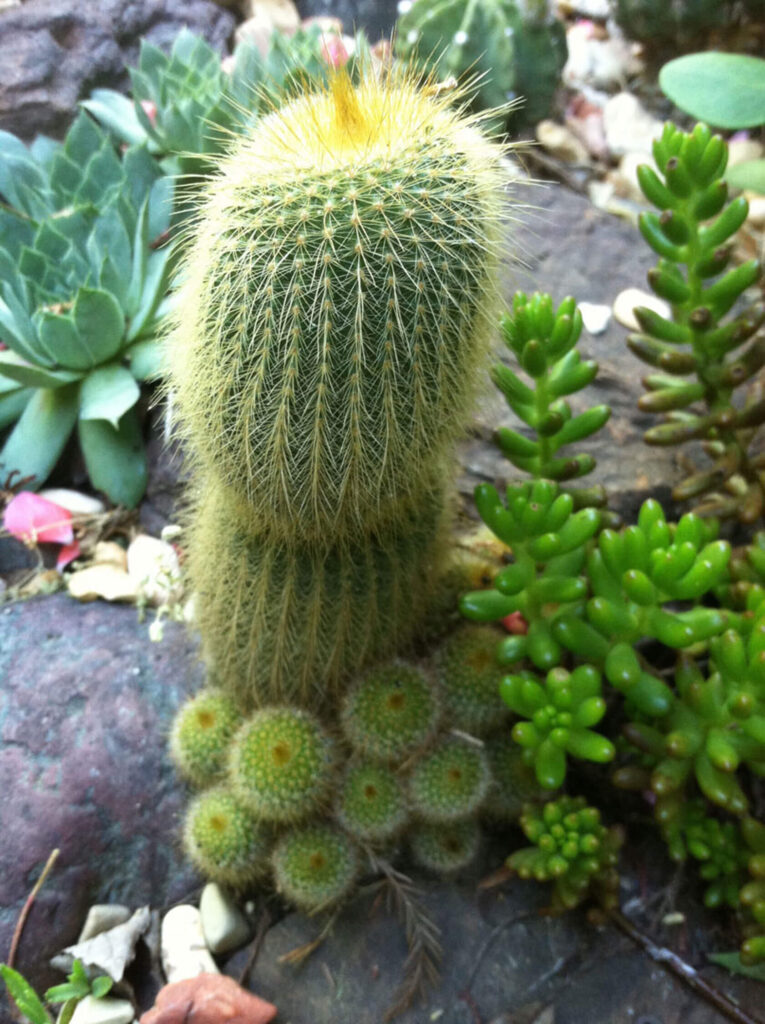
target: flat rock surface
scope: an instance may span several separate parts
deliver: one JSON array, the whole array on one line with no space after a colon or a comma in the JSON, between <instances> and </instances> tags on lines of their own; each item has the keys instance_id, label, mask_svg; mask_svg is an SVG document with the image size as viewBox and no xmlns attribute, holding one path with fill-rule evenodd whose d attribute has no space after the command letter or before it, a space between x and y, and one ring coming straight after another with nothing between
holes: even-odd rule
<instances>
[{"instance_id":1,"label":"flat rock surface","mask_svg":"<svg viewBox=\"0 0 765 1024\"><path fill-rule=\"evenodd\" d=\"M511 256L504 273L504 294L510 299L516 290L549 292L556 304L569 294L577 300L611 306L618 293L628 287L646 288L646 273L656 260L633 225L594 207L587 199L560 185L517 185L513 195L521 207L508 235ZM598 464L594 472L582 479L581 486L600 483L606 487L612 507L628 520L646 498L653 496L667 502L669 495L668 481L677 480L676 450L647 447L641 437L659 418L638 412L637 401L643 391L640 379L650 370L626 348L627 331L612 319L604 333L594 336L583 329L579 346L584 357L596 359L601 369L593 385L568 399L575 413L602 402L612 406L612 418L596 436L572 447L572 451L586 451L595 456ZM490 384L481 402L473 436L459 448L463 471L459 481L460 492L468 496L476 484L487 480L498 485L510 478L521 476L490 440L496 427L520 425L499 391ZM506 359L507 355L499 346L496 354Z\"/></svg>"},{"instance_id":2,"label":"flat rock surface","mask_svg":"<svg viewBox=\"0 0 765 1024\"><path fill-rule=\"evenodd\" d=\"M534 883L512 882L501 891L476 892L473 885L453 885L423 880L426 904L441 929L444 954L441 985L395 1020L401 1024L519 1024L524 1021L552 1024L723 1024L726 1018L694 994L617 931L590 927L579 912L555 918L537 916L543 889ZM359 897L338 919L331 935L300 969L277 962L283 955L317 937L322 923L293 913L268 931L249 985L255 993L278 1004L280 1021L302 1024L382 1024L400 980L406 949L401 926L369 897ZM762 985L733 978L713 967L703 972L721 989L754 1013L762 998ZM238 978L250 951L244 950L229 962L225 971ZM545 1018L534 1011L549 1008Z\"/></svg>"},{"instance_id":3,"label":"flat rock surface","mask_svg":"<svg viewBox=\"0 0 765 1024\"><path fill-rule=\"evenodd\" d=\"M97 87L121 88L127 85L126 66L136 64L141 37L167 50L183 25L201 35L222 52L226 52L236 24L234 16L210 0L98 0L26 0L23 4L0 11L0 128L28 140L41 133L58 137L64 134L76 110L77 103Z\"/></svg>"},{"instance_id":4,"label":"flat rock surface","mask_svg":"<svg viewBox=\"0 0 765 1024\"><path fill-rule=\"evenodd\" d=\"M117 902L136 907L149 902L158 907L185 896L197 882L181 855L177 834L185 797L166 755L166 736L176 708L201 680L202 669L195 659L193 644L182 627L170 624L161 643L149 642L147 622L139 623L136 608L96 603L83 606L63 594L15 605L0 612L0 960L5 959L20 907L53 848L61 849L56 868L41 892L24 931L17 964L37 977L52 953L76 940L91 903Z\"/></svg>"}]
</instances>

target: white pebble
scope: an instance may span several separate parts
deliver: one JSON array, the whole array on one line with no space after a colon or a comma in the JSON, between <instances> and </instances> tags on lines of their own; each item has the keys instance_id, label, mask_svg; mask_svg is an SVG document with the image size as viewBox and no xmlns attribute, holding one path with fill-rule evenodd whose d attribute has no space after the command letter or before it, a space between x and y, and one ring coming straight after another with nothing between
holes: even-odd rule
<instances>
[{"instance_id":1,"label":"white pebble","mask_svg":"<svg viewBox=\"0 0 765 1024\"><path fill-rule=\"evenodd\" d=\"M578 304L584 326L591 335L597 335L603 333L607 328L611 318L611 311L610 306L583 301Z\"/></svg>"},{"instance_id":2,"label":"white pebble","mask_svg":"<svg viewBox=\"0 0 765 1024\"><path fill-rule=\"evenodd\" d=\"M128 921L131 916L131 911L127 906L116 904L98 904L91 906L77 942L81 943Z\"/></svg>"},{"instance_id":3,"label":"white pebble","mask_svg":"<svg viewBox=\"0 0 765 1024\"><path fill-rule=\"evenodd\" d=\"M217 883L208 883L203 889L200 900L200 913L203 933L208 947L213 954L221 954L243 946L250 938L250 928L246 919L239 909Z\"/></svg>"},{"instance_id":4,"label":"white pebble","mask_svg":"<svg viewBox=\"0 0 765 1024\"><path fill-rule=\"evenodd\" d=\"M49 488L39 492L39 495L67 510L74 515L92 516L102 514L105 510L105 504L98 499L73 490L61 488Z\"/></svg>"},{"instance_id":5,"label":"white pebble","mask_svg":"<svg viewBox=\"0 0 765 1024\"><path fill-rule=\"evenodd\" d=\"M107 997L98 998L88 995L78 1003L71 1020L71 1024L131 1024L135 1020L132 1004L126 1000Z\"/></svg>"},{"instance_id":6,"label":"white pebble","mask_svg":"<svg viewBox=\"0 0 765 1024\"><path fill-rule=\"evenodd\" d=\"M668 303L654 295L636 288L628 288L618 294L612 306L614 318L627 329L633 331L640 331L640 327L634 315L634 307L645 306L666 318L671 319L671 308Z\"/></svg>"},{"instance_id":7,"label":"white pebble","mask_svg":"<svg viewBox=\"0 0 765 1024\"><path fill-rule=\"evenodd\" d=\"M172 983L197 976L203 973L220 973L206 945L202 928L200 912L197 908L190 905L181 905L173 908L163 918L161 929L161 959L167 982Z\"/></svg>"}]
</instances>

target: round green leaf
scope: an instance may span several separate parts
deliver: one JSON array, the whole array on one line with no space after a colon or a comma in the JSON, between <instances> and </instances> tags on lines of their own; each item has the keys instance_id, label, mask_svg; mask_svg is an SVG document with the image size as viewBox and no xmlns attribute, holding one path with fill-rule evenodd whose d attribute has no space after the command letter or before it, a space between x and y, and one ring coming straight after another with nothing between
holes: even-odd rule
<instances>
[{"instance_id":1,"label":"round green leaf","mask_svg":"<svg viewBox=\"0 0 765 1024\"><path fill-rule=\"evenodd\" d=\"M729 129L754 127L765 124L765 60L755 57L729 53L710 52L687 55L670 61L662 68L659 78L660 87L675 104L692 116L713 126Z\"/></svg>"},{"instance_id":2,"label":"round green leaf","mask_svg":"<svg viewBox=\"0 0 765 1024\"><path fill-rule=\"evenodd\" d=\"M123 344L125 321L123 313L115 298L109 293L98 289L82 288L77 293L72 312L73 320L81 342L88 351L92 360L91 365L98 365L111 359L118 354Z\"/></svg>"},{"instance_id":3,"label":"round green leaf","mask_svg":"<svg viewBox=\"0 0 765 1024\"><path fill-rule=\"evenodd\" d=\"M745 161L727 169L725 177L729 185L735 188L750 190L765 195L765 159Z\"/></svg>"}]
</instances>

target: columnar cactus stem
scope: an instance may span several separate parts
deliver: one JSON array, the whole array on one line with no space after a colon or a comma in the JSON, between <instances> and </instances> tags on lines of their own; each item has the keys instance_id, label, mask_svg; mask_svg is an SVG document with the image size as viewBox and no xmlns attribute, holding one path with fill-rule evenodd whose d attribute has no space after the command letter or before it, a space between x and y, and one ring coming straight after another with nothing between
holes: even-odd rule
<instances>
[{"instance_id":1,"label":"columnar cactus stem","mask_svg":"<svg viewBox=\"0 0 765 1024\"><path fill-rule=\"evenodd\" d=\"M262 120L235 144L209 185L187 252L169 348L179 421L195 462L200 493L190 528L189 567L199 598L199 620L206 651L222 687L248 705L305 698L314 688L325 694L353 669L406 643L423 618L438 575L450 447L467 422L478 374L497 315L495 272L499 257L502 172L499 148L481 135L479 121L454 110L449 100L401 75L368 76L356 87L340 72L327 89L299 98Z\"/></svg>"}]
</instances>

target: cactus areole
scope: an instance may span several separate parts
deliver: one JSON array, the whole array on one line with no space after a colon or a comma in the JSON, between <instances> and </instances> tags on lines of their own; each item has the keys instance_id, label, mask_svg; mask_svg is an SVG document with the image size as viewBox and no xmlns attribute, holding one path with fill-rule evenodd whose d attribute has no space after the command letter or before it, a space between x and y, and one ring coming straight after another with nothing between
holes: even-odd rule
<instances>
[{"instance_id":1,"label":"cactus areole","mask_svg":"<svg viewBox=\"0 0 765 1024\"><path fill-rule=\"evenodd\" d=\"M397 518L400 503L442 474L449 447L466 424L481 362L496 321L496 269L501 237L503 171L500 147L481 134L479 120L455 109L447 98L399 73L368 75L355 87L345 72L337 72L329 87L301 97L262 119L234 145L207 186L186 260L170 351L178 413L203 475L212 475L249 505L253 528L291 539L356 538Z\"/></svg>"}]
</instances>

